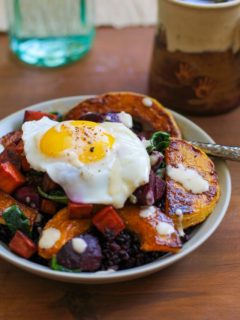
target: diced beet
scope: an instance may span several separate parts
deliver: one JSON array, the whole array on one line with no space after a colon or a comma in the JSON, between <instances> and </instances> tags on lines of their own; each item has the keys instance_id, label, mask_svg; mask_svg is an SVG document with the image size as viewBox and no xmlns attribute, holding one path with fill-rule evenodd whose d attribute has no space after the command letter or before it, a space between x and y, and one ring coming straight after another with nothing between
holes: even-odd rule
<instances>
[{"instance_id":1,"label":"diced beet","mask_svg":"<svg viewBox=\"0 0 240 320\"><path fill-rule=\"evenodd\" d=\"M26 110L24 116L24 122L28 121L39 120L44 117L46 116L47 117L53 120L57 120L57 115L49 113L45 113L40 111L28 110Z\"/></svg>"},{"instance_id":2,"label":"diced beet","mask_svg":"<svg viewBox=\"0 0 240 320\"><path fill-rule=\"evenodd\" d=\"M52 215L54 215L57 211L57 207L56 202L46 199L42 199L41 202L40 211L47 214Z\"/></svg>"},{"instance_id":3,"label":"diced beet","mask_svg":"<svg viewBox=\"0 0 240 320\"><path fill-rule=\"evenodd\" d=\"M113 208L112 206L108 206L96 213L97 214L93 217L92 221L96 228L102 232L104 234L106 234L110 232L113 236L117 236L125 227L125 225L122 219L121 218Z\"/></svg>"},{"instance_id":4,"label":"diced beet","mask_svg":"<svg viewBox=\"0 0 240 320\"><path fill-rule=\"evenodd\" d=\"M138 134L143 131L143 126L139 121L133 120L133 125L132 130L137 134Z\"/></svg>"},{"instance_id":5,"label":"diced beet","mask_svg":"<svg viewBox=\"0 0 240 320\"><path fill-rule=\"evenodd\" d=\"M149 184L146 184L146 185L139 187L134 193L137 199L137 204L142 205L150 206L154 204L155 201L154 196L154 191L151 189Z\"/></svg>"},{"instance_id":6,"label":"diced beet","mask_svg":"<svg viewBox=\"0 0 240 320\"><path fill-rule=\"evenodd\" d=\"M73 203L75 202L68 201L68 208L69 218L74 219L81 219L88 218L90 217L93 210L93 205L91 204Z\"/></svg>"},{"instance_id":7,"label":"diced beet","mask_svg":"<svg viewBox=\"0 0 240 320\"><path fill-rule=\"evenodd\" d=\"M97 238L89 234L85 234L78 237L84 240L87 246L84 252L81 253L77 252L73 249L72 240L68 241L61 249L57 254L56 259L57 257L57 263L69 269L79 269L82 271L90 272L98 270L100 268L102 257L101 247L100 246Z\"/></svg>"},{"instance_id":8,"label":"diced beet","mask_svg":"<svg viewBox=\"0 0 240 320\"><path fill-rule=\"evenodd\" d=\"M17 231L12 239L9 244L9 248L14 252L23 257L27 259L31 257L37 250L37 245L28 237L20 231Z\"/></svg>"},{"instance_id":9,"label":"diced beet","mask_svg":"<svg viewBox=\"0 0 240 320\"><path fill-rule=\"evenodd\" d=\"M158 176L155 176L155 180L154 193L155 202L160 200L163 196L165 191L165 187L166 185L165 181Z\"/></svg>"},{"instance_id":10,"label":"diced beet","mask_svg":"<svg viewBox=\"0 0 240 320\"><path fill-rule=\"evenodd\" d=\"M99 113L96 112L96 113L89 112L82 116L81 116L80 120L84 120L91 121L99 123L101 123L105 121L114 122L120 122L119 116L117 112Z\"/></svg>"},{"instance_id":11,"label":"diced beet","mask_svg":"<svg viewBox=\"0 0 240 320\"><path fill-rule=\"evenodd\" d=\"M164 193L165 189L165 182L159 177L151 170L149 178L149 183L146 184L138 188L134 193L137 199L137 204L141 205L145 205L149 206L154 204L156 201L160 200Z\"/></svg>"},{"instance_id":12,"label":"diced beet","mask_svg":"<svg viewBox=\"0 0 240 320\"><path fill-rule=\"evenodd\" d=\"M14 195L17 200L33 208L37 208L37 210L40 206L40 197L33 187L28 186L24 186L20 188L19 188L16 190Z\"/></svg>"},{"instance_id":13,"label":"diced beet","mask_svg":"<svg viewBox=\"0 0 240 320\"><path fill-rule=\"evenodd\" d=\"M0 163L0 189L5 192L8 193L12 193L14 190L25 182L25 178L24 177L16 167L10 162L3 162L5 163Z\"/></svg>"},{"instance_id":14,"label":"diced beet","mask_svg":"<svg viewBox=\"0 0 240 320\"><path fill-rule=\"evenodd\" d=\"M51 179L47 173L45 173L43 177L42 188L44 192L47 192L57 189L58 185L59 184L57 184Z\"/></svg>"},{"instance_id":15,"label":"diced beet","mask_svg":"<svg viewBox=\"0 0 240 320\"><path fill-rule=\"evenodd\" d=\"M90 112L85 114L78 120L83 120L95 122L100 123L104 122L105 118L104 114L98 113L96 113Z\"/></svg>"}]
</instances>

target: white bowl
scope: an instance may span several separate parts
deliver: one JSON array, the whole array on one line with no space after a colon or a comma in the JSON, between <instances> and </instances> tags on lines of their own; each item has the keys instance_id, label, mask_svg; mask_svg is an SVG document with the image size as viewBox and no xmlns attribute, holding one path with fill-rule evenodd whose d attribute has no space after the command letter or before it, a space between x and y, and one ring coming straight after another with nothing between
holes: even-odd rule
<instances>
[{"instance_id":1,"label":"white bowl","mask_svg":"<svg viewBox=\"0 0 240 320\"><path fill-rule=\"evenodd\" d=\"M221 222L227 210L230 201L231 191L231 181L229 171L224 161L216 159L215 163L221 189L221 196L213 212L206 221L195 229L191 238L183 247L179 253L163 257L151 263L138 267L127 270L112 272L80 273L71 273L55 271L47 267L31 262L16 255L9 250L5 244L0 244L0 257L20 268L41 276L61 281L77 283L110 283L124 281L142 277L160 270L168 266L181 259L196 249L211 236ZM82 100L89 97L84 96L79 96L75 97L70 97L52 100L31 106L25 109L48 111L58 111L64 113L76 105ZM177 113L173 112L175 118L182 131L183 134L186 139L204 142L213 142L213 140L199 127L189 120ZM20 126L23 120L24 110L21 110L7 117L0 121L0 136L14 130Z\"/></svg>"}]
</instances>

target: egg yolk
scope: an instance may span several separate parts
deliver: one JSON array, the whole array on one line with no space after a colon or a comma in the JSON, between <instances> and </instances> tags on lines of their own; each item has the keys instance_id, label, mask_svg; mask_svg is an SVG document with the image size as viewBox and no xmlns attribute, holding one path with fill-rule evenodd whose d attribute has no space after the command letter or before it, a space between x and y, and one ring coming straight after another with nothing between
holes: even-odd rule
<instances>
[{"instance_id":1,"label":"egg yolk","mask_svg":"<svg viewBox=\"0 0 240 320\"><path fill-rule=\"evenodd\" d=\"M49 129L42 137L40 141L40 148L41 152L50 157L58 157L68 153L68 151L72 151L77 154L79 160L84 163L89 163L98 161L104 158L109 150L111 150L113 145L115 141L114 137L108 133L98 124L94 122L88 121L66 121L68 122L63 122Z\"/></svg>"}]
</instances>

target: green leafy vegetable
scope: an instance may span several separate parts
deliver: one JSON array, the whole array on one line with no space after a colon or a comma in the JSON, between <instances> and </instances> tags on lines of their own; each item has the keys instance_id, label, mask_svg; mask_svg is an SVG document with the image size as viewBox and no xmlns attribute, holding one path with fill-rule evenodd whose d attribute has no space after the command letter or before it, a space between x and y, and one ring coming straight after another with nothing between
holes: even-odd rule
<instances>
[{"instance_id":1,"label":"green leafy vegetable","mask_svg":"<svg viewBox=\"0 0 240 320\"><path fill-rule=\"evenodd\" d=\"M170 137L169 133L160 131L158 131L154 133L150 139L150 144L151 144L147 149L148 152L150 153L155 150L161 152L166 148L169 146L170 141Z\"/></svg>"},{"instance_id":2,"label":"green leafy vegetable","mask_svg":"<svg viewBox=\"0 0 240 320\"><path fill-rule=\"evenodd\" d=\"M48 194L46 193L38 186L38 191L41 196L47 199L57 202L57 203L66 204L68 203L68 199L64 192L59 190L60 191L53 191Z\"/></svg>"},{"instance_id":3,"label":"green leafy vegetable","mask_svg":"<svg viewBox=\"0 0 240 320\"><path fill-rule=\"evenodd\" d=\"M56 257L56 255L54 255L51 260L50 265L50 267L54 270L58 271L71 272L71 273L75 272L78 273L76 272L81 272L81 270L79 269L72 269L74 270L66 268L59 264L58 263Z\"/></svg>"},{"instance_id":4,"label":"green leafy vegetable","mask_svg":"<svg viewBox=\"0 0 240 320\"><path fill-rule=\"evenodd\" d=\"M57 121L61 122L62 120L63 122L63 115L59 112L49 112L52 114L57 116Z\"/></svg>"},{"instance_id":5,"label":"green leafy vegetable","mask_svg":"<svg viewBox=\"0 0 240 320\"><path fill-rule=\"evenodd\" d=\"M17 230L19 230L28 235L30 235L30 225L29 220L23 213L17 205L13 205L5 210L2 215L5 221L7 226L13 235L14 234L15 234Z\"/></svg>"}]
</instances>

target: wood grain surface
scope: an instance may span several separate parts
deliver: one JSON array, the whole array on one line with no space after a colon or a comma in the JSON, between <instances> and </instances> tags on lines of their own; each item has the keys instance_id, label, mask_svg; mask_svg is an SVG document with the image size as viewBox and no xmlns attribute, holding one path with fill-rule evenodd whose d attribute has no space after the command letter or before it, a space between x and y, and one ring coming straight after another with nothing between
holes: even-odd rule
<instances>
[{"instance_id":1,"label":"wood grain surface","mask_svg":"<svg viewBox=\"0 0 240 320\"><path fill-rule=\"evenodd\" d=\"M78 285L61 283L41 278L20 270L4 261L0 260L0 320L47 319L115 320L130 319L138 320L199 319L213 320L218 319L240 319L240 219L239 215L240 173L240 164L228 163L232 174L233 188L231 204L224 220L212 237L196 251L174 265L151 276L130 282L110 285ZM102 29L98 30L93 50L79 62L63 68L48 70L31 67L20 62L9 53L6 35L0 36L0 118L31 104L49 99L74 95L100 93L113 90L131 90L143 93L147 93L147 82L154 32L153 28L134 28L122 30ZM240 145L240 107L232 112L224 115L212 117L197 117L191 118L212 136L220 144Z\"/></svg>"}]
</instances>

